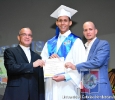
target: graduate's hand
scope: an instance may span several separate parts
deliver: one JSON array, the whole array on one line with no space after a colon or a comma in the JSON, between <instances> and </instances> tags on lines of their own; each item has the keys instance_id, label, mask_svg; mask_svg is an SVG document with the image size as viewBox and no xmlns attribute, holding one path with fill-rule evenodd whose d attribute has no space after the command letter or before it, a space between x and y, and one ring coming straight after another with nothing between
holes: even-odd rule
<instances>
[{"instance_id":1,"label":"graduate's hand","mask_svg":"<svg viewBox=\"0 0 115 100\"><path fill-rule=\"evenodd\" d=\"M65 65L66 68L71 68L72 70L76 70L76 66L71 63L72 62L69 62L65 63Z\"/></svg>"},{"instance_id":2,"label":"graduate's hand","mask_svg":"<svg viewBox=\"0 0 115 100\"><path fill-rule=\"evenodd\" d=\"M58 58L60 57L56 54L52 54L49 58L51 59L52 58Z\"/></svg>"},{"instance_id":3,"label":"graduate's hand","mask_svg":"<svg viewBox=\"0 0 115 100\"><path fill-rule=\"evenodd\" d=\"M64 81L65 77L64 75L58 75L57 77L57 75L51 78L57 82Z\"/></svg>"}]
</instances>

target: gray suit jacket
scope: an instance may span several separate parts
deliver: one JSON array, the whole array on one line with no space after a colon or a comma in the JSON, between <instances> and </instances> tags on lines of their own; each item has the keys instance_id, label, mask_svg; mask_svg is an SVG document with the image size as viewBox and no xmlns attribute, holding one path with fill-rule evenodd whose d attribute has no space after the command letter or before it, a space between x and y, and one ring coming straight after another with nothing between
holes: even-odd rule
<instances>
[{"instance_id":1,"label":"gray suit jacket","mask_svg":"<svg viewBox=\"0 0 115 100\"><path fill-rule=\"evenodd\" d=\"M103 96L101 95L106 96L112 96L112 92L108 76L108 66L110 55L110 47L108 42L104 40L100 40L97 38L94 42L91 48L86 62L81 63L76 65L77 68L80 72L80 70L85 68L86 69L90 69L90 70L94 69L98 69L99 71L99 92L97 93L93 93L89 95L93 96L96 95ZM95 98L89 100L99 100L97 99L99 98L93 99ZM105 98L105 100L112 100L114 99L109 99ZM103 97L102 100L104 100ZM100 100L101 100L101 98L99 99Z\"/></svg>"}]
</instances>

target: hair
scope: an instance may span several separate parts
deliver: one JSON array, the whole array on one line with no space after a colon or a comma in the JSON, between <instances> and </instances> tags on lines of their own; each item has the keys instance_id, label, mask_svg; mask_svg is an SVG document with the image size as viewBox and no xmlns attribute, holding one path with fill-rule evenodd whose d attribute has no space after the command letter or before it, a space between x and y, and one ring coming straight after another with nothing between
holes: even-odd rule
<instances>
[{"instance_id":1,"label":"hair","mask_svg":"<svg viewBox=\"0 0 115 100\"><path fill-rule=\"evenodd\" d=\"M95 29L97 29L95 24L93 23L95 22L90 21L86 21L83 25L88 22L89 22L93 24Z\"/></svg>"},{"instance_id":2,"label":"hair","mask_svg":"<svg viewBox=\"0 0 115 100\"><path fill-rule=\"evenodd\" d=\"M23 28L27 28L31 30L29 27L22 27L19 31L18 35L20 35L20 33Z\"/></svg>"},{"instance_id":3,"label":"hair","mask_svg":"<svg viewBox=\"0 0 115 100\"><path fill-rule=\"evenodd\" d=\"M73 20L69 19L71 18L67 16L70 22L71 21ZM57 20L58 22L58 18L59 18L58 16Z\"/></svg>"}]
</instances>

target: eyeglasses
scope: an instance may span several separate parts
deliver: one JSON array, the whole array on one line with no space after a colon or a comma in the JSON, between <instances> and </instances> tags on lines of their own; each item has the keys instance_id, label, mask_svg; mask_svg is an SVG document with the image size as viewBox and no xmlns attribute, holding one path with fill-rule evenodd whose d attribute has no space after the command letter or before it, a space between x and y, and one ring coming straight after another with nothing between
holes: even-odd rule
<instances>
[{"instance_id":1,"label":"eyeglasses","mask_svg":"<svg viewBox=\"0 0 115 100\"><path fill-rule=\"evenodd\" d=\"M21 33L23 34L18 34L24 37L29 36L27 37L32 37L32 34L31 34Z\"/></svg>"}]
</instances>

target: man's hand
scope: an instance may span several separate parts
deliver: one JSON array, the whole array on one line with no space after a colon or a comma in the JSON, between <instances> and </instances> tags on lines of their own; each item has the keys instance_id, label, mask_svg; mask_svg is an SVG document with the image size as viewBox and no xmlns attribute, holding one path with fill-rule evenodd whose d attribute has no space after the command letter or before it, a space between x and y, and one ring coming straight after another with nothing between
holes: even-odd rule
<instances>
[{"instance_id":1,"label":"man's hand","mask_svg":"<svg viewBox=\"0 0 115 100\"><path fill-rule=\"evenodd\" d=\"M56 54L52 54L49 58L58 58L60 57Z\"/></svg>"},{"instance_id":2,"label":"man's hand","mask_svg":"<svg viewBox=\"0 0 115 100\"><path fill-rule=\"evenodd\" d=\"M72 70L76 70L76 66L71 63L72 62L69 62L65 63L65 65L66 68L71 68Z\"/></svg>"},{"instance_id":3,"label":"man's hand","mask_svg":"<svg viewBox=\"0 0 115 100\"><path fill-rule=\"evenodd\" d=\"M57 82L64 81L65 77L64 75L59 75L57 76L53 76L55 77L51 78Z\"/></svg>"},{"instance_id":4,"label":"man's hand","mask_svg":"<svg viewBox=\"0 0 115 100\"><path fill-rule=\"evenodd\" d=\"M33 63L33 67L38 67L38 66L42 67L46 64L45 63L43 60L39 59L34 62Z\"/></svg>"}]
</instances>

